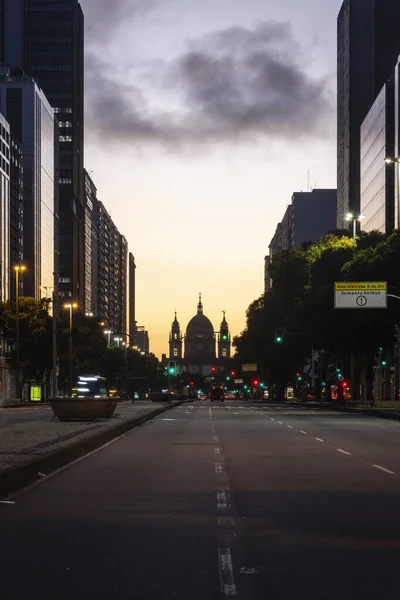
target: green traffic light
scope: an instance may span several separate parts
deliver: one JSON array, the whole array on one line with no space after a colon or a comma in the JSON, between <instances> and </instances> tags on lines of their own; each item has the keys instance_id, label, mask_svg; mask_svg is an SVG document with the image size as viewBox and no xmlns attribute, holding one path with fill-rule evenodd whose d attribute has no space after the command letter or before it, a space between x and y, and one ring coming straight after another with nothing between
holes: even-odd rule
<instances>
[{"instance_id":1,"label":"green traffic light","mask_svg":"<svg viewBox=\"0 0 400 600\"><path fill-rule=\"evenodd\" d=\"M226 380L229 381L230 379L229 375L228 377L227 375Z\"/></svg>"}]
</instances>

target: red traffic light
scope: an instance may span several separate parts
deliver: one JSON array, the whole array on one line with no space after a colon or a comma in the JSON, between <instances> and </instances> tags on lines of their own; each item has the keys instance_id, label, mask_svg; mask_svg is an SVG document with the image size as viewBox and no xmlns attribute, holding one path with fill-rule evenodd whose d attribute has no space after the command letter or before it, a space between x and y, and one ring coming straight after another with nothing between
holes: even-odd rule
<instances>
[{"instance_id":1,"label":"red traffic light","mask_svg":"<svg viewBox=\"0 0 400 600\"><path fill-rule=\"evenodd\" d=\"M342 385L343 387L347 387L348 386L348 382L346 381L342 381Z\"/></svg>"},{"instance_id":2,"label":"red traffic light","mask_svg":"<svg viewBox=\"0 0 400 600\"><path fill-rule=\"evenodd\" d=\"M214 373L216 369L213 365L211 368L212 373L213 371Z\"/></svg>"},{"instance_id":3,"label":"red traffic light","mask_svg":"<svg viewBox=\"0 0 400 600\"><path fill-rule=\"evenodd\" d=\"M235 376L235 371L231 371L231 376Z\"/></svg>"},{"instance_id":4,"label":"red traffic light","mask_svg":"<svg viewBox=\"0 0 400 600\"><path fill-rule=\"evenodd\" d=\"M259 382L257 379L253 381L253 385L256 386L260 383Z\"/></svg>"}]
</instances>

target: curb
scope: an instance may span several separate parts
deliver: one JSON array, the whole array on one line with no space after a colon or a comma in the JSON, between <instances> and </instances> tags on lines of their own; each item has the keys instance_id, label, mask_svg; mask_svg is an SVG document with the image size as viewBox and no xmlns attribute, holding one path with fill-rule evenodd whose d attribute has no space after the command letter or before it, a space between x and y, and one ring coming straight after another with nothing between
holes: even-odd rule
<instances>
[{"instance_id":1,"label":"curb","mask_svg":"<svg viewBox=\"0 0 400 600\"><path fill-rule=\"evenodd\" d=\"M14 403L10 402L12 403L0 403L0 409L17 408L36 408L44 406L50 406L50 402L24 402Z\"/></svg>"},{"instance_id":2,"label":"curb","mask_svg":"<svg viewBox=\"0 0 400 600\"><path fill-rule=\"evenodd\" d=\"M37 473L42 472L47 474L66 465L111 441L121 435L140 426L171 409L183 403L181 402L174 402L145 414L125 421L105 431L100 432L77 442L56 450L44 456L32 460L16 467L9 467L0 474L0 499L25 487L33 483L41 477Z\"/></svg>"}]
</instances>

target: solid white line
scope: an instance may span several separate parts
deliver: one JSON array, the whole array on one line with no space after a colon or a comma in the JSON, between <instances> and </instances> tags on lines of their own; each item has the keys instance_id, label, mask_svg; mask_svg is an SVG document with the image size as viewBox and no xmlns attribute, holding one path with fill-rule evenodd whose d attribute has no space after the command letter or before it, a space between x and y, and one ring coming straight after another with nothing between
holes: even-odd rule
<instances>
[{"instance_id":1,"label":"solid white line","mask_svg":"<svg viewBox=\"0 0 400 600\"><path fill-rule=\"evenodd\" d=\"M15 505L15 502L13 501L0 501L0 504L11 505Z\"/></svg>"},{"instance_id":2,"label":"solid white line","mask_svg":"<svg viewBox=\"0 0 400 600\"><path fill-rule=\"evenodd\" d=\"M307 435L307 431L306 433L304 430L300 430L299 429L300 433Z\"/></svg>"},{"instance_id":3,"label":"solid white line","mask_svg":"<svg viewBox=\"0 0 400 600\"><path fill-rule=\"evenodd\" d=\"M288 428L293 429L293 427L289 425L287 425Z\"/></svg>"},{"instance_id":4,"label":"solid white line","mask_svg":"<svg viewBox=\"0 0 400 600\"><path fill-rule=\"evenodd\" d=\"M316 437L315 439L320 442L324 442L324 440L320 438Z\"/></svg>"},{"instance_id":5,"label":"solid white line","mask_svg":"<svg viewBox=\"0 0 400 600\"><path fill-rule=\"evenodd\" d=\"M379 465L373 464L372 466L386 473L393 475L397 474L396 473Z\"/></svg>"},{"instance_id":6,"label":"solid white line","mask_svg":"<svg viewBox=\"0 0 400 600\"><path fill-rule=\"evenodd\" d=\"M346 455L351 455L351 453L345 450L338 448L337 447L337 451Z\"/></svg>"},{"instance_id":7,"label":"solid white line","mask_svg":"<svg viewBox=\"0 0 400 600\"><path fill-rule=\"evenodd\" d=\"M233 568L232 561L231 552L229 548L220 548L219 551L220 578L221 586L221 592L226 596L236 596L236 587L234 581Z\"/></svg>"}]
</instances>

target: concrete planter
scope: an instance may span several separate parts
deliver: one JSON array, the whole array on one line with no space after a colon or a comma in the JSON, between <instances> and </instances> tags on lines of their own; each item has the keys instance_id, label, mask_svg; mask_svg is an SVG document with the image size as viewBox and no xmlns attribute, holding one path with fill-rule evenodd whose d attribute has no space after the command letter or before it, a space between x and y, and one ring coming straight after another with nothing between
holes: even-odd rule
<instances>
[{"instance_id":1,"label":"concrete planter","mask_svg":"<svg viewBox=\"0 0 400 600\"><path fill-rule=\"evenodd\" d=\"M65 397L50 398L50 405L56 417L61 421L90 421L102 418L109 418L114 412L120 399L116 397L109 398L105 397L98 398L88 397L83 398Z\"/></svg>"}]
</instances>

